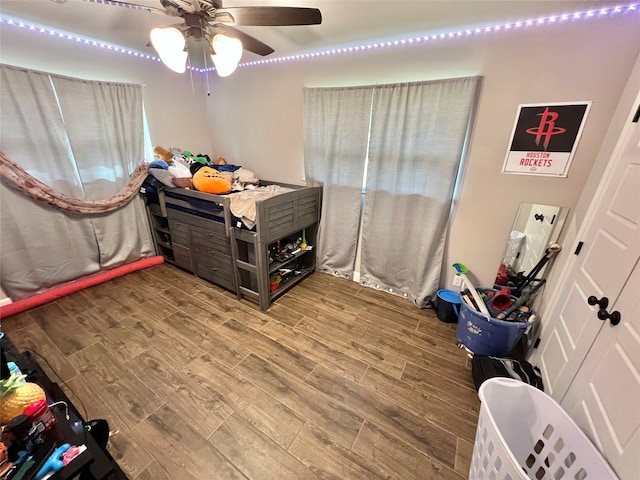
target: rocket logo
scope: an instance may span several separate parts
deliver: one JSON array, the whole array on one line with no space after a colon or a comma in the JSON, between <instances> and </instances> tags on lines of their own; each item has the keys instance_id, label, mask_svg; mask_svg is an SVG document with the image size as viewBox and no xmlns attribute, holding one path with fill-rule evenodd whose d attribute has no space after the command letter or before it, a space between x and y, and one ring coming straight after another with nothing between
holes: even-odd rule
<instances>
[{"instance_id":1,"label":"rocket logo","mask_svg":"<svg viewBox=\"0 0 640 480\"><path fill-rule=\"evenodd\" d=\"M520 105L517 114L502 173L509 173L566 177L591 104L591 102L578 102L574 103L564 102L562 103L530 104Z\"/></svg>"},{"instance_id":2,"label":"rocket logo","mask_svg":"<svg viewBox=\"0 0 640 480\"><path fill-rule=\"evenodd\" d=\"M566 128L558 127L555 126L557 120L560 115L556 112L550 112L547 106L542 114L538 114L541 118L538 126L533 128L526 129L526 133L530 134L535 136L535 142L538 147L540 145L540 141L544 138L543 146L545 151L547 150L552 135L562 134L566 132Z\"/></svg>"}]
</instances>

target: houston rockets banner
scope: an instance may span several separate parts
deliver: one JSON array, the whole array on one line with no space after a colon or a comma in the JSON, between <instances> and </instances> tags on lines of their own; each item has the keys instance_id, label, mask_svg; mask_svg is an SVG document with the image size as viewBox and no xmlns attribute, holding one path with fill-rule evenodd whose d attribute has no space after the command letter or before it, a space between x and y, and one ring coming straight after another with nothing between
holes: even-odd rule
<instances>
[{"instance_id":1,"label":"houston rockets banner","mask_svg":"<svg viewBox=\"0 0 640 480\"><path fill-rule=\"evenodd\" d=\"M503 167L502 173L509 174L521 174L560 177L566 177L592 102L568 102L566 103L534 104L520 105L518 111L508 150Z\"/></svg>"}]
</instances>

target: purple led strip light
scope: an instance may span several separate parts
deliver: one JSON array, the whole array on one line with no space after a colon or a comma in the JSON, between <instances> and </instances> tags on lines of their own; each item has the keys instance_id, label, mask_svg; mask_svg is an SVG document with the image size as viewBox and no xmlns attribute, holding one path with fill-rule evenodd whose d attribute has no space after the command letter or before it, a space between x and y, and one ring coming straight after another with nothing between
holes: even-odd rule
<instances>
[{"instance_id":1,"label":"purple led strip light","mask_svg":"<svg viewBox=\"0 0 640 480\"><path fill-rule=\"evenodd\" d=\"M614 15L640 11L640 3L631 3L617 6L592 9L513 22L459 30L449 32L381 42L294 55L253 61L239 64L239 66L250 66L301 60L318 57L322 57L406 45L410 45L454 38L468 37L487 33L514 30L536 26L545 25L560 24L572 21L599 18ZM56 37L142 59L160 62L158 57L110 43L70 33L18 19L0 15L0 25L6 25ZM97 3L124 7L128 5L107 0L84 0L93 3ZM194 72L205 72L214 71L214 68L204 68L186 67ZM159 10L131 4L128 8L150 11Z\"/></svg>"}]
</instances>

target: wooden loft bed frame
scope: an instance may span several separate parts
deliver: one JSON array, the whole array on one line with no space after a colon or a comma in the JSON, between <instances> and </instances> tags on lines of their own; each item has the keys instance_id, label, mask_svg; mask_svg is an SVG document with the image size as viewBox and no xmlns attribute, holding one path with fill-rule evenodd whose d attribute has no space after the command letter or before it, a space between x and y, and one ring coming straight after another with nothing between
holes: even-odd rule
<instances>
[{"instance_id":1,"label":"wooden loft bed frame","mask_svg":"<svg viewBox=\"0 0 640 480\"><path fill-rule=\"evenodd\" d=\"M315 247L318 223L320 218L322 187L305 187L261 180L260 186L277 185L293 189L256 202L256 223L254 229L249 230L241 226L230 211L230 199L228 195L215 195L187 189L171 189L159 192L157 205L147 199L152 230L159 220L163 226L160 230L165 248L161 245L157 248L164 253L167 260L203 278L235 292L239 299L246 298L259 304L263 311L268 309L274 300L315 270L315 249L298 252L286 262L269 262L269 247L300 234L304 229L309 246ZM302 261L305 271L284 283L273 292L269 280L282 268ZM167 218L166 226L161 219L162 215Z\"/></svg>"}]
</instances>

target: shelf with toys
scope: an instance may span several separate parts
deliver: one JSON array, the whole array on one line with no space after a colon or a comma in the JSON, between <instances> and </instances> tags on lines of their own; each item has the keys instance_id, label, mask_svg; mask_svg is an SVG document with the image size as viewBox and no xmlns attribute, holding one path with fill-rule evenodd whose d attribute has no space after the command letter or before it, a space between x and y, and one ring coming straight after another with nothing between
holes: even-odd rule
<instances>
[{"instance_id":1,"label":"shelf with toys","mask_svg":"<svg viewBox=\"0 0 640 480\"><path fill-rule=\"evenodd\" d=\"M239 298L247 298L258 303L263 311L267 310L275 300L316 270L316 258L314 244L316 240L317 226L317 221L292 232L287 232L281 237L269 243L263 243L256 241L247 241L250 237L243 237L247 240L236 240L238 245L235 252L239 283Z\"/></svg>"},{"instance_id":2,"label":"shelf with toys","mask_svg":"<svg viewBox=\"0 0 640 480\"><path fill-rule=\"evenodd\" d=\"M269 288L271 301L282 295L285 291L292 287L315 270L315 257L313 247L307 243L306 228L300 232L269 245Z\"/></svg>"}]
</instances>

